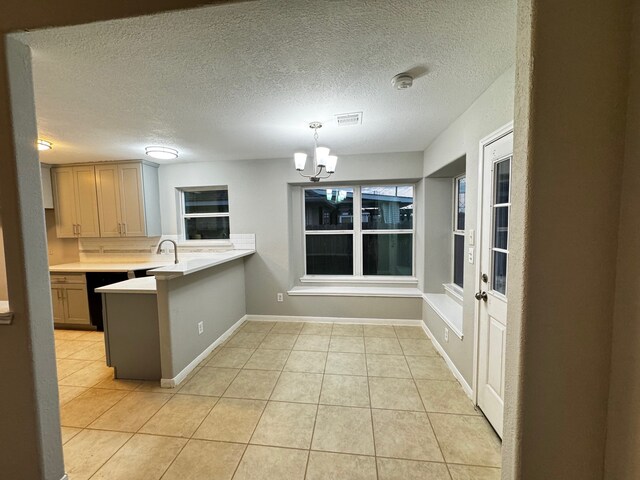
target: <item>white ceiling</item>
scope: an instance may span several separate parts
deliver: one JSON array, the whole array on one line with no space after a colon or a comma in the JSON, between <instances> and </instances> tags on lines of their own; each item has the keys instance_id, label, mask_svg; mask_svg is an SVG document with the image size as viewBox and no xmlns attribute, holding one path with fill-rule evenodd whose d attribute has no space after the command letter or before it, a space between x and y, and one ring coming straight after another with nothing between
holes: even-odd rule
<instances>
[{"instance_id":1,"label":"white ceiling","mask_svg":"<svg viewBox=\"0 0 640 480\"><path fill-rule=\"evenodd\" d=\"M159 144L178 148L182 162L290 157L295 150L309 149L312 138L307 122L318 120L326 122L319 139L339 155L423 150L437 134L456 118L514 61L515 29L514 0L350 0L270 0L233 4L124 20L18 34L32 48L37 118L40 137L54 142L54 150L41 153L41 161L52 163L142 158L145 146ZM408 91L395 91L389 82L395 74L414 68L427 70ZM336 127L334 114L363 111L362 126Z\"/></svg>"}]
</instances>

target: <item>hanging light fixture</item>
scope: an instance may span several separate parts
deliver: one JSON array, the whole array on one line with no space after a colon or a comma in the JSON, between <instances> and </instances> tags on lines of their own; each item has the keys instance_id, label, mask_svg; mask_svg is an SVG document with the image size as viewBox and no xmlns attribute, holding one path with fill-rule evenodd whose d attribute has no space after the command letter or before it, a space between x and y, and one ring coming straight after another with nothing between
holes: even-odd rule
<instances>
[{"instance_id":1,"label":"hanging light fixture","mask_svg":"<svg viewBox=\"0 0 640 480\"><path fill-rule=\"evenodd\" d=\"M305 168L307 158L307 154L302 152L298 152L294 154L294 163L296 169L302 177L308 178L312 182L318 182L322 179L330 177L335 171L338 157L334 155L330 155L330 148L318 145L318 129L323 127L321 122L310 122L309 127L314 130L313 169L314 173L310 175L302 173ZM327 174L322 176L323 171Z\"/></svg>"}]
</instances>

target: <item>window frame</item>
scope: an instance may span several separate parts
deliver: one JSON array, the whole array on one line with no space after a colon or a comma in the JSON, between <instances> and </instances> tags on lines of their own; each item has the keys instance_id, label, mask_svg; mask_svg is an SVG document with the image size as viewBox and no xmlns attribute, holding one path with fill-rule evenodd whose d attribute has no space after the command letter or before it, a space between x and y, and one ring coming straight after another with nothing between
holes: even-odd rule
<instances>
[{"instance_id":1,"label":"window frame","mask_svg":"<svg viewBox=\"0 0 640 480\"><path fill-rule=\"evenodd\" d=\"M184 187L175 187L178 195L179 211L179 224L180 242L192 244L196 243L217 244L225 244L229 243L231 235L231 224L230 220L231 212L231 203L229 199L229 207L227 212L203 213L186 213L185 196L185 192L210 191L227 191L227 197L230 190L227 185L212 185L210 186ZM229 220L229 238L223 239L190 239L186 238L187 233L186 220L190 218L220 218L226 216Z\"/></svg>"},{"instance_id":2,"label":"window frame","mask_svg":"<svg viewBox=\"0 0 640 480\"><path fill-rule=\"evenodd\" d=\"M466 172L453 178L453 207L452 218L451 261L451 286L458 289L461 294L464 289L464 240L466 233ZM455 283L455 248L456 236L461 236L463 239L463 253L462 257L463 261L463 285L461 286ZM465 179L465 229L458 229L459 211L459 185L461 180Z\"/></svg>"},{"instance_id":3,"label":"window frame","mask_svg":"<svg viewBox=\"0 0 640 480\"><path fill-rule=\"evenodd\" d=\"M388 283L417 284L416 271L416 200L417 184L413 182L389 183L381 182L373 183L331 184L303 186L301 198L302 208L302 243L303 277L299 280L303 283ZM382 229L362 230L362 188L373 187L399 187L401 186L411 186L413 190L413 216L411 229ZM412 258L411 275L363 275L363 236L368 234L412 234ZM306 230L306 190L329 189L353 189L353 230ZM307 274L307 254L306 241L307 235L344 235L351 234L353 239L353 275L333 275Z\"/></svg>"}]
</instances>

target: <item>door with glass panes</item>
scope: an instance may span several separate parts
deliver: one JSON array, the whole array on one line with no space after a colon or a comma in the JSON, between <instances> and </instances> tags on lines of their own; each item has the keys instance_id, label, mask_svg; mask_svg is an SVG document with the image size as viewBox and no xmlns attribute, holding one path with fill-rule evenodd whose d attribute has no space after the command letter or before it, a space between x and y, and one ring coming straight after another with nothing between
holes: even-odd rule
<instances>
[{"instance_id":1,"label":"door with glass panes","mask_svg":"<svg viewBox=\"0 0 640 480\"><path fill-rule=\"evenodd\" d=\"M476 295L479 305L478 370L477 397L478 405L491 423L498 434L502 437L504 401L506 329L508 324L507 313L507 298L508 292L507 275L509 252L509 223L511 191L511 169L513 154L513 132L510 131L484 146L483 151L482 219L481 270L481 288Z\"/></svg>"}]
</instances>

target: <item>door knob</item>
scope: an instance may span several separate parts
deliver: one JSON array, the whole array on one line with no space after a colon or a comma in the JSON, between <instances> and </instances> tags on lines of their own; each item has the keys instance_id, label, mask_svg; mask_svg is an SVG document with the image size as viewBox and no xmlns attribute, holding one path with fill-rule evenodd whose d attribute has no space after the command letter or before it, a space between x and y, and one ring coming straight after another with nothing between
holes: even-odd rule
<instances>
[{"instance_id":1,"label":"door knob","mask_svg":"<svg viewBox=\"0 0 640 480\"><path fill-rule=\"evenodd\" d=\"M480 291L475 294L475 298L478 300L482 300L486 302L487 300L487 293L484 291Z\"/></svg>"}]
</instances>

